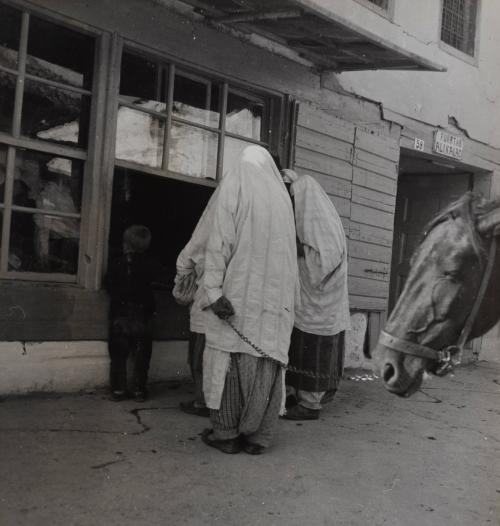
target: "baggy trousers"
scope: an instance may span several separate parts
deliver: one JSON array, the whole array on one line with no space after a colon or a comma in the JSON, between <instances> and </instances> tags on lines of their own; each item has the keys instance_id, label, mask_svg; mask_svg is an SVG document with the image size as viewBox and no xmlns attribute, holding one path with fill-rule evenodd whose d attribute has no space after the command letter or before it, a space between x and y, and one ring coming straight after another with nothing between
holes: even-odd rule
<instances>
[{"instance_id":1,"label":"baggy trousers","mask_svg":"<svg viewBox=\"0 0 500 526\"><path fill-rule=\"evenodd\" d=\"M279 415L283 395L282 386L282 373L280 365L273 361L241 353L233 353L226 377L220 408L216 410L211 409L210 418L214 431L214 439L231 439L243 434L249 442L266 447L270 446Z\"/></svg>"}]
</instances>

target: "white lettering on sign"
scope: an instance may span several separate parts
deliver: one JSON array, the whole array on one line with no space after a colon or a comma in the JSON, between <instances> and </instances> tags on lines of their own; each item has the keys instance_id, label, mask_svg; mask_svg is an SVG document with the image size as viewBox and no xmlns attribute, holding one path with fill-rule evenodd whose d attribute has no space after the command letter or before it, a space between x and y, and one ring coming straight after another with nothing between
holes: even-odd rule
<instances>
[{"instance_id":1,"label":"white lettering on sign","mask_svg":"<svg viewBox=\"0 0 500 526\"><path fill-rule=\"evenodd\" d=\"M414 149L418 151L424 151L425 147L425 143L423 139L417 138L415 138L414 141Z\"/></svg>"},{"instance_id":2,"label":"white lettering on sign","mask_svg":"<svg viewBox=\"0 0 500 526\"><path fill-rule=\"evenodd\" d=\"M433 151L442 155L453 158L458 159L462 159L462 155L463 151L464 143L462 138L449 134L440 130L435 132L434 138Z\"/></svg>"}]
</instances>

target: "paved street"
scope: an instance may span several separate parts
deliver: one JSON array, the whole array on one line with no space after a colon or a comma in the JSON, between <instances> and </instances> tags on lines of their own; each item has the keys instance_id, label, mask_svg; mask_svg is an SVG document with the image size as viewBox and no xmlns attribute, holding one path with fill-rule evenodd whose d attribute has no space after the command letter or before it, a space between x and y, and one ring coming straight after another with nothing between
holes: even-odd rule
<instances>
[{"instance_id":1,"label":"paved street","mask_svg":"<svg viewBox=\"0 0 500 526\"><path fill-rule=\"evenodd\" d=\"M189 397L190 386L153 386L153 399L145 404L109 402L102 393L5 399L0 405L1 486L0 521L1 526L227 525L302 526L463 526L500 524L500 364L483 363L460 370L452 378L428 380L423 391L410 399L399 399L386 393L379 382L365 379L358 373L349 373L336 400L325 410L320 421L304 423L281 421L274 446L264 456L224 455L205 446L198 436L209 421L179 413L178 402Z\"/></svg>"}]
</instances>

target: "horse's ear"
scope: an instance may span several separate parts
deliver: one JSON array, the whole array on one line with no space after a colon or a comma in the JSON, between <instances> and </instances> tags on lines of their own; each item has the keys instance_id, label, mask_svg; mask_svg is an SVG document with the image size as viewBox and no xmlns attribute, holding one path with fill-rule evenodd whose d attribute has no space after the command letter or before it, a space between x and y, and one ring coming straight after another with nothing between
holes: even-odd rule
<instances>
[{"instance_id":1,"label":"horse's ear","mask_svg":"<svg viewBox=\"0 0 500 526\"><path fill-rule=\"evenodd\" d=\"M500 225L500 206L482 215L477 218L477 228L480 234L485 235L492 234L499 235Z\"/></svg>"}]
</instances>

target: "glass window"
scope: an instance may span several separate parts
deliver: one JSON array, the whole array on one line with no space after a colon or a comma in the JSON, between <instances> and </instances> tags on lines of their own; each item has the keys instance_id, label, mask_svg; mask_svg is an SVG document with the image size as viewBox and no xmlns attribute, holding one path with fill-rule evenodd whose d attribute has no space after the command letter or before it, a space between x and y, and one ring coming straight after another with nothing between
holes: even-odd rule
<instances>
[{"instance_id":1,"label":"glass window","mask_svg":"<svg viewBox=\"0 0 500 526\"><path fill-rule=\"evenodd\" d=\"M220 99L219 101L220 91L219 86L208 81L202 81L183 75L175 74L174 91L173 116L177 117L204 125L216 128L219 124L220 114Z\"/></svg>"},{"instance_id":2,"label":"glass window","mask_svg":"<svg viewBox=\"0 0 500 526\"><path fill-rule=\"evenodd\" d=\"M477 15L477 0L443 0L441 36L442 41L469 55L474 56L475 48L476 23Z\"/></svg>"},{"instance_id":3,"label":"glass window","mask_svg":"<svg viewBox=\"0 0 500 526\"><path fill-rule=\"evenodd\" d=\"M12 69L17 69L17 58L18 54L21 25L21 12L4 4L0 4L0 66L8 67Z\"/></svg>"},{"instance_id":4,"label":"glass window","mask_svg":"<svg viewBox=\"0 0 500 526\"><path fill-rule=\"evenodd\" d=\"M198 128L177 123L174 123L171 130L169 150L169 170L180 174L203 178L216 179L217 150L218 138L217 134Z\"/></svg>"},{"instance_id":5,"label":"glass window","mask_svg":"<svg viewBox=\"0 0 500 526\"><path fill-rule=\"evenodd\" d=\"M264 103L261 101L253 100L242 95L230 92L228 95L226 123L226 131L245 137L260 141L261 139L262 122L264 113Z\"/></svg>"},{"instance_id":6,"label":"glass window","mask_svg":"<svg viewBox=\"0 0 500 526\"><path fill-rule=\"evenodd\" d=\"M224 165L232 164L244 147L256 142L267 145L272 137L269 128L271 109L280 110L282 103L272 104L271 99L246 89L239 89L218 79L208 77L198 72L184 70L173 65L125 52L123 56L116 144L116 162L125 161L154 169L154 175L161 173L217 180L225 169ZM223 159L218 159L221 141L225 143L226 151ZM167 89L168 78L175 67L172 90ZM274 115L272 121L277 123L279 115ZM167 92L172 95L172 100L167 100ZM234 140L229 140L228 136L234 136Z\"/></svg>"},{"instance_id":7,"label":"glass window","mask_svg":"<svg viewBox=\"0 0 500 526\"><path fill-rule=\"evenodd\" d=\"M54 211L75 214L80 212L81 206L83 175L83 162L31 150L17 150L16 155L15 181L23 183L26 191L18 194L14 192L12 203L17 206L41 209L47 211Z\"/></svg>"},{"instance_id":8,"label":"glass window","mask_svg":"<svg viewBox=\"0 0 500 526\"><path fill-rule=\"evenodd\" d=\"M165 71L160 69L158 65L140 56L124 53L123 55L121 68L120 91L121 99L127 102L140 105L147 103L149 108L163 113L166 109Z\"/></svg>"},{"instance_id":9,"label":"glass window","mask_svg":"<svg viewBox=\"0 0 500 526\"><path fill-rule=\"evenodd\" d=\"M120 107L118 113L118 119L116 141L116 157L123 160L156 168L162 167L163 152L165 121L147 113L126 107ZM155 103L152 101L148 101L139 107L147 107Z\"/></svg>"},{"instance_id":10,"label":"glass window","mask_svg":"<svg viewBox=\"0 0 500 526\"><path fill-rule=\"evenodd\" d=\"M27 49L19 49L22 12L1 4L0 9L0 132L11 134L19 127L28 148L12 147L0 143L0 207L1 219L10 234L2 239L8 246L8 251L0 251L1 255L8 254L0 266L9 270L1 274L2 279L10 277L9 272L43 273L41 280L68 280L51 274L76 274L78 269L83 185L85 161L74 157L84 157L88 142L93 76L95 38L60 25L27 14L28 42ZM18 84L17 62L26 63L27 76L20 91L15 89ZM58 143L53 148L56 153L38 151L40 140ZM23 98L18 122L14 122L14 108ZM12 148L14 162L7 168L7 149ZM2 66L17 72L2 70ZM75 146L79 148L79 153L75 154ZM13 181L11 185L6 185L7 180Z\"/></svg>"},{"instance_id":11,"label":"glass window","mask_svg":"<svg viewBox=\"0 0 500 526\"><path fill-rule=\"evenodd\" d=\"M21 123L21 132L24 136L61 143L76 144L83 147L87 146L90 105L90 97L72 91L56 88L36 81L26 80L25 84L22 116Z\"/></svg>"},{"instance_id":12,"label":"glass window","mask_svg":"<svg viewBox=\"0 0 500 526\"><path fill-rule=\"evenodd\" d=\"M7 149L8 148L0 144L0 205L4 200L4 192L6 176Z\"/></svg>"},{"instance_id":13,"label":"glass window","mask_svg":"<svg viewBox=\"0 0 500 526\"><path fill-rule=\"evenodd\" d=\"M54 215L13 211L11 221L11 230L9 252L9 270L21 272L31 272L54 273L75 274L77 270L80 229L80 220L76 218L61 217Z\"/></svg>"},{"instance_id":14,"label":"glass window","mask_svg":"<svg viewBox=\"0 0 500 526\"><path fill-rule=\"evenodd\" d=\"M12 130L14 105L15 99L15 88L17 79L16 76L0 70L0 131L10 133Z\"/></svg>"},{"instance_id":15,"label":"glass window","mask_svg":"<svg viewBox=\"0 0 500 526\"><path fill-rule=\"evenodd\" d=\"M31 16L30 21L28 44L28 55L26 69L28 73L39 77L86 89L91 89L93 74L95 40L91 37L53 23Z\"/></svg>"}]
</instances>

